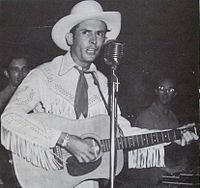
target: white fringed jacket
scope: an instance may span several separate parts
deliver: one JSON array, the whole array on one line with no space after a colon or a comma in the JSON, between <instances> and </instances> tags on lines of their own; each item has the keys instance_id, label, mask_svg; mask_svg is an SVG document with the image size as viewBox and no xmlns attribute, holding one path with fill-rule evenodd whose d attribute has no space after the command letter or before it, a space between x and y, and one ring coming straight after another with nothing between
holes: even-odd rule
<instances>
[{"instance_id":1,"label":"white fringed jacket","mask_svg":"<svg viewBox=\"0 0 200 188\"><path fill-rule=\"evenodd\" d=\"M39 66L30 72L16 91L2 115L1 142L5 147L6 149L10 150L19 156L30 162L36 166L39 166L47 170L60 168L60 164L55 159L51 152L50 148L54 147L61 133L62 132L55 128L50 128L41 120L33 118L29 113L30 111L48 113L50 119L54 116L67 118L71 119L75 119L74 104L74 100L77 82L79 77L79 72L73 67L76 65L73 61L69 52L65 55L56 57L50 62ZM161 144L156 147L151 147L135 151L133 156L130 155L129 162L141 164L141 165L132 165L141 168L148 166L140 163L144 159L155 166L164 166L164 161L161 159L164 154L164 150ZM101 114L107 114L107 111L100 95L97 87L91 74L87 74L86 79L88 83L88 98L89 102L88 107L88 117L90 117ZM108 99L108 91L107 80L105 76L97 70L94 64L91 64L89 71L94 71L100 84L100 88L106 100ZM138 134L145 131L137 128L130 128L129 122L118 115L120 125L126 135L133 134L131 133Z\"/></svg>"}]
</instances>

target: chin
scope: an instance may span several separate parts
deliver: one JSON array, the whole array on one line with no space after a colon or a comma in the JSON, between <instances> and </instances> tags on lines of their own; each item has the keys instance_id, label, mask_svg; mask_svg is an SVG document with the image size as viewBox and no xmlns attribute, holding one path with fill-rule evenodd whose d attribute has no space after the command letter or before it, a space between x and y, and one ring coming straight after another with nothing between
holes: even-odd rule
<instances>
[{"instance_id":1,"label":"chin","mask_svg":"<svg viewBox=\"0 0 200 188\"><path fill-rule=\"evenodd\" d=\"M164 105L169 105L170 103L170 101L162 101L160 102Z\"/></svg>"},{"instance_id":2,"label":"chin","mask_svg":"<svg viewBox=\"0 0 200 188\"><path fill-rule=\"evenodd\" d=\"M94 61L96 59L97 55L95 54L87 54L86 59L90 61Z\"/></svg>"}]
</instances>

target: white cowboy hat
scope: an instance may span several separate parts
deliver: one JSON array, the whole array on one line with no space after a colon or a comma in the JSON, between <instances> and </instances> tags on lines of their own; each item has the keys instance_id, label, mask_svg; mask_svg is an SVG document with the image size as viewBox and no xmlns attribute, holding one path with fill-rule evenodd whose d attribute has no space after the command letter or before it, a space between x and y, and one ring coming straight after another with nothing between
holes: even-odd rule
<instances>
[{"instance_id":1,"label":"white cowboy hat","mask_svg":"<svg viewBox=\"0 0 200 188\"><path fill-rule=\"evenodd\" d=\"M121 28L121 15L119 12L115 11L104 11L99 3L93 0L86 0L81 2L80 2L73 7L71 11L70 15L68 15L59 20L53 27L51 35L53 40L58 47L64 50L68 51L69 47L67 43L65 38L66 34L70 32L71 28L83 21L89 19L95 19L103 21L107 24L107 28L111 31L107 33L107 39L105 40L109 40L116 39L120 32Z\"/></svg>"}]
</instances>

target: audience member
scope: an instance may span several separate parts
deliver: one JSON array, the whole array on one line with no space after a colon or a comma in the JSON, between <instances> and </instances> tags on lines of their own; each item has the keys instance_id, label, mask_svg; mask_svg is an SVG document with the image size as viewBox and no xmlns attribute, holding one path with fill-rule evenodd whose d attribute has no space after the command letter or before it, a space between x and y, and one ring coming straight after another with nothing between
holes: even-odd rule
<instances>
[{"instance_id":1,"label":"audience member","mask_svg":"<svg viewBox=\"0 0 200 188\"><path fill-rule=\"evenodd\" d=\"M130 187L133 188L143 187L156 188L161 188L168 187L168 185L161 184L161 180L163 175L171 174L175 173L182 172L189 168L190 161L188 156L193 154L191 153L187 154L188 148L182 147L180 146L184 144L177 141L163 147L165 150L165 156L158 156L164 159L165 167L158 167L154 166L146 167L145 168L136 166L127 171L127 184L123 186L126 188ZM177 93L177 87L175 82L176 81L172 79L163 75L156 81L154 86L155 98L153 102L150 107L149 107L139 114L135 122L135 126L142 128L146 128L152 130L158 130L175 129L181 127L176 116L171 109L172 100L176 97Z\"/></svg>"},{"instance_id":2,"label":"audience member","mask_svg":"<svg viewBox=\"0 0 200 188\"><path fill-rule=\"evenodd\" d=\"M24 78L25 78L29 71L29 67L28 56L27 56L23 54L19 54L17 55L12 55L9 59L8 66L4 65L4 75L7 79L5 83L7 83L7 84L0 93L0 113L2 113L5 107L9 101L15 91ZM4 187L10 187L10 183L14 181L15 181L15 179L13 173L12 165L10 163L12 160L10 155L8 151L5 150L1 144L0 145L0 178L2 178L4 185Z\"/></svg>"}]
</instances>

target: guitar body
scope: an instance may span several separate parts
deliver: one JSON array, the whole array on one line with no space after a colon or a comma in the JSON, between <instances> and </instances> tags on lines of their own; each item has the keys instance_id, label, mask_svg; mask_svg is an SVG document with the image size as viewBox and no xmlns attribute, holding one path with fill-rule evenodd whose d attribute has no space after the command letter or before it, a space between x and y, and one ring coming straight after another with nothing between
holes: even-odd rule
<instances>
[{"instance_id":1,"label":"guitar body","mask_svg":"<svg viewBox=\"0 0 200 188\"><path fill-rule=\"evenodd\" d=\"M70 155L66 150L62 150L64 161L68 160L67 164L64 163L64 168L60 170L51 170L47 171L39 167L33 166L30 162L26 162L26 161L13 154L13 160L15 172L17 178L22 188L57 188L55 187L64 188L72 188L74 187L83 181L90 179L98 179L103 178L108 179L110 174L110 153L106 152L104 153L100 151L98 160L90 163L84 163L77 171L73 172L73 169L76 169L79 164L72 155ZM105 115L101 115L92 118L81 120L65 120L60 122L54 123L47 119L49 127L59 129L66 132L79 136L83 138L89 138L89 140L94 139L95 143L100 143L101 139L110 139L110 120L109 116ZM122 149L117 151L116 176L122 170L124 162Z\"/></svg>"}]
</instances>

